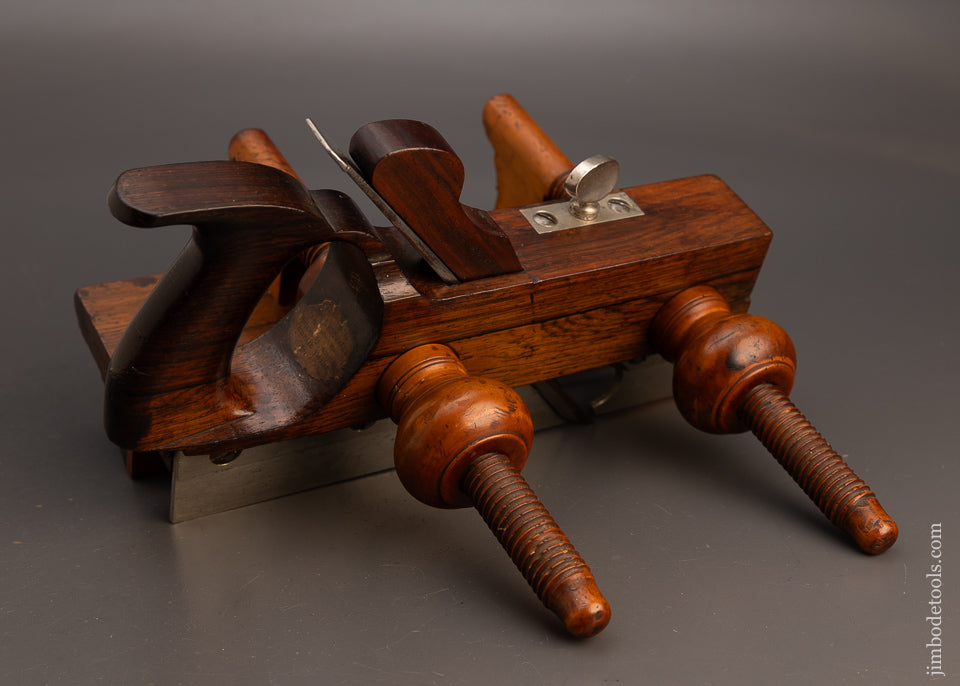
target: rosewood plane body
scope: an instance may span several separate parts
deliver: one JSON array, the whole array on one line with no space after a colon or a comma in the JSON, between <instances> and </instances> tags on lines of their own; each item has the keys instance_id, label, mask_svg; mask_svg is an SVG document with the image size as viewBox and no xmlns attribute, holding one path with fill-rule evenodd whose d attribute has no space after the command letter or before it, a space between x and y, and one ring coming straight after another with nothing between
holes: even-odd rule
<instances>
[{"instance_id":1,"label":"rosewood plane body","mask_svg":"<svg viewBox=\"0 0 960 686\"><path fill-rule=\"evenodd\" d=\"M398 476L413 496L435 507L475 506L538 596L573 636L591 637L606 627L612 613L590 569L520 474L533 438L533 415L512 387L556 384L559 377L644 358L656 352L674 363L673 391L679 410L692 425L714 433L752 430L828 518L868 553L881 553L896 541L897 528L874 494L788 400L796 364L793 343L775 323L745 313L771 238L771 231L721 179L706 175L616 189L617 161L599 154L574 166L509 95L488 101L482 120L494 149L498 183L497 209L485 211L460 202L465 173L461 161L438 132L422 122L391 120L364 125L353 137L347 159L314 130L326 150L395 226L373 227L344 192L308 189L261 130L245 130L231 140L228 160L136 169L121 174L110 194L110 209L119 220L144 229L184 223L194 227L189 243L167 274L81 287L74 296L80 327L105 379L105 423L109 437L123 449L132 475L160 456L228 463L245 449L367 425L390 415L398 424L393 456Z\"/></svg>"},{"instance_id":2,"label":"rosewood plane body","mask_svg":"<svg viewBox=\"0 0 960 686\"><path fill-rule=\"evenodd\" d=\"M137 451L178 450L191 454L231 451L263 443L364 424L386 415L376 400L375 387L382 372L395 357L421 344L442 342L456 351L470 372L518 386L645 356L652 351L648 338L649 323L664 301L689 286L706 283L720 290L736 310L745 310L772 235L768 228L720 179L708 175L623 189L645 211L642 216L564 232L538 234L516 208L492 210L488 216L511 242L521 271L447 285L431 274L416 254L392 230L380 230L385 242L396 250L389 258L374 248L371 267L382 302L382 329L366 360L335 396L313 411L303 412L303 403L274 387L288 375L293 342L273 348L274 360L250 356L287 312L269 292L261 297L242 324L242 317L233 320L237 345L229 360L232 378L221 369L212 381L235 378L236 407L247 408L210 425L210 416L197 417L192 398L176 413L159 404L144 406L155 426L177 427L175 432L157 429L120 445ZM77 308L82 330L104 374L127 326L159 281L156 276L87 287L76 292ZM198 339L180 334L171 336L161 356L166 359L192 360ZM264 290L291 254L287 251L260 276L257 288ZM192 389L178 386L178 392L208 396L207 378ZM216 284L204 284L206 298L228 293ZM269 402L257 403L256 397L271 397Z\"/></svg>"}]
</instances>

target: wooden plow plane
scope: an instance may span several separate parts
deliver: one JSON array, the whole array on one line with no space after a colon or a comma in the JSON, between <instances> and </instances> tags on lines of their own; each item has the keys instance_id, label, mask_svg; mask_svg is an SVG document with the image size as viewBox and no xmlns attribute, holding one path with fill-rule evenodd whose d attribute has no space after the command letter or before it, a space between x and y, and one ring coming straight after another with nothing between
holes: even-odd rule
<instances>
[{"instance_id":1,"label":"wooden plow plane","mask_svg":"<svg viewBox=\"0 0 960 686\"><path fill-rule=\"evenodd\" d=\"M164 463L172 468L171 520L178 521L393 466L405 487L420 501L443 509L475 505L545 605L577 636L595 636L612 615L590 569L521 476L537 423L591 419L602 401L632 404L663 394L672 361L672 392L681 414L694 426L714 434L752 430L827 517L867 553L881 553L895 542L898 529L871 492L789 400L797 360L791 339L777 324L746 312L772 234L768 228L721 179L707 175L620 189L617 161L599 154L574 165L510 95L497 95L486 104L482 119L496 156L497 208L487 212L461 203L464 165L436 129L415 120L386 120L360 127L342 154L307 120L325 150L392 223L375 228L342 191L308 189L262 130L244 130L231 139L228 160L146 167L122 173L109 193L109 206L116 219L138 228L190 224L194 232L184 250L163 277L146 277L80 288L74 297L81 330L105 380L105 424L108 437L123 449L130 475L146 474ZM578 397L573 388L608 376L622 387L597 399Z\"/></svg>"}]
</instances>

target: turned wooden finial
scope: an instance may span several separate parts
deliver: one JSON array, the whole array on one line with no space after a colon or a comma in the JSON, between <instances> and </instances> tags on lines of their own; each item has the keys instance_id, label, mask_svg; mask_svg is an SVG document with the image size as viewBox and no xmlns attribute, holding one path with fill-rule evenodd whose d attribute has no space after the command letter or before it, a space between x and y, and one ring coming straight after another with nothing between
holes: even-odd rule
<instances>
[{"instance_id":1,"label":"turned wooden finial","mask_svg":"<svg viewBox=\"0 0 960 686\"><path fill-rule=\"evenodd\" d=\"M836 525L848 533L865 553L878 554L888 549L897 540L898 528L869 488L789 400L796 366L796 353L788 335L772 321L749 314L733 314L724 298L712 287L700 286L685 290L666 303L651 322L650 339L666 358L675 362L673 385L676 404L685 418L695 426L708 432L723 433L751 430L823 512Z\"/></svg>"},{"instance_id":2,"label":"turned wooden finial","mask_svg":"<svg viewBox=\"0 0 960 686\"><path fill-rule=\"evenodd\" d=\"M382 376L378 389L380 401L398 424L395 454L397 473L405 487L421 501L440 508L475 506L543 603L562 619L569 633L580 638L598 634L609 622L611 609L596 584L592 572L520 474L532 440L533 422L522 399L509 387L493 380L470 376L453 351L442 345L427 345L414 349L395 360Z\"/></svg>"},{"instance_id":3,"label":"turned wooden finial","mask_svg":"<svg viewBox=\"0 0 960 686\"><path fill-rule=\"evenodd\" d=\"M747 430L737 413L747 394L757 384L770 383L788 394L792 388L796 366L796 354L792 341L783 329L770 320L750 314L733 314L726 300L711 286L696 286L686 290L666 303L652 322L650 332L652 342L665 358L675 363L673 385L676 404L685 418L696 427L711 433L727 433Z\"/></svg>"},{"instance_id":4,"label":"turned wooden finial","mask_svg":"<svg viewBox=\"0 0 960 686\"><path fill-rule=\"evenodd\" d=\"M470 376L452 350L442 345L424 345L410 351L396 360L384 373L379 386L380 402L398 424L394 453L398 475L405 487L420 501L436 507L453 508L471 506L470 498L461 490L460 482L470 462L485 454L495 452L507 456L519 472L525 464L533 436L532 420L524 403L513 389L493 380Z\"/></svg>"}]
</instances>

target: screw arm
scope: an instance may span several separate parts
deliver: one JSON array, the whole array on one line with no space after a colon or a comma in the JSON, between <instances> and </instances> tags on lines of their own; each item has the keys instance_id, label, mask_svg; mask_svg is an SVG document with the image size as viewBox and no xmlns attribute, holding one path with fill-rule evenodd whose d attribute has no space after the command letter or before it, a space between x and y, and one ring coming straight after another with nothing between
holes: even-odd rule
<instances>
[{"instance_id":1,"label":"screw arm","mask_svg":"<svg viewBox=\"0 0 960 686\"><path fill-rule=\"evenodd\" d=\"M679 410L692 425L711 433L736 433L750 428L830 521L849 534L862 551L875 555L888 549L897 540L898 528L871 491L789 400L796 367L796 351L787 333L772 321L752 315L732 313L726 300L713 287L702 285L683 290L662 306L650 325L651 340L664 357L674 362L673 395Z\"/></svg>"},{"instance_id":2,"label":"screw arm","mask_svg":"<svg viewBox=\"0 0 960 686\"><path fill-rule=\"evenodd\" d=\"M468 466L460 485L496 537L545 606L559 616L571 634L578 637L590 637L600 632L608 623L611 615L610 606L601 593L588 566L508 457L495 453L489 453L476 459Z\"/></svg>"},{"instance_id":3,"label":"screw arm","mask_svg":"<svg viewBox=\"0 0 960 686\"><path fill-rule=\"evenodd\" d=\"M610 620L610 607L599 590L590 569L521 475L533 436L533 425L529 410L514 390L495 380L471 376L451 348L441 345L423 345L400 356L385 370L377 388L380 402L399 426L393 452L398 476L409 492L420 501L439 508L475 507L545 606L556 614L573 636L584 638L600 633Z\"/></svg>"},{"instance_id":4,"label":"screw arm","mask_svg":"<svg viewBox=\"0 0 960 686\"><path fill-rule=\"evenodd\" d=\"M830 521L850 535L863 551L872 554L882 553L895 543L899 528L883 508L870 488L847 464L780 389L770 384L758 384L747 396L739 411L742 420L751 430Z\"/></svg>"}]
</instances>

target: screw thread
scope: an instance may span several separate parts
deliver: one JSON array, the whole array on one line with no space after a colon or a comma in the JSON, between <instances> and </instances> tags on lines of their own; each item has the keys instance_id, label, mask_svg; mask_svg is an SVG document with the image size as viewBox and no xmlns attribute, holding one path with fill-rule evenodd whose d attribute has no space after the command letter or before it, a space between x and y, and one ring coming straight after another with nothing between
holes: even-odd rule
<instances>
[{"instance_id":1,"label":"screw thread","mask_svg":"<svg viewBox=\"0 0 960 686\"><path fill-rule=\"evenodd\" d=\"M610 617L609 605L598 589L588 566L511 461L501 454L489 453L474 460L465 473L460 485L542 602L562 619L571 633L584 637L595 635L605 627Z\"/></svg>"},{"instance_id":2,"label":"screw thread","mask_svg":"<svg viewBox=\"0 0 960 686\"><path fill-rule=\"evenodd\" d=\"M740 417L829 520L847 532L865 552L876 554L885 551L896 541L898 531L896 525L879 503L875 495L863 480L856 474L779 388L770 384L758 384L747 396L739 411Z\"/></svg>"}]
</instances>

